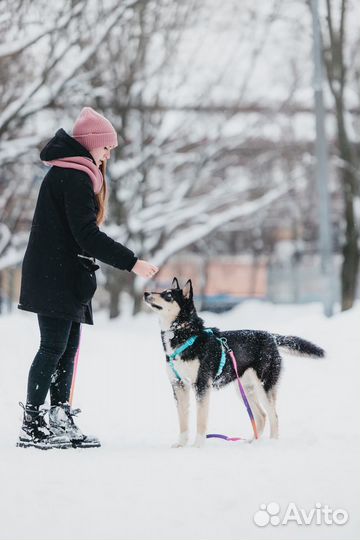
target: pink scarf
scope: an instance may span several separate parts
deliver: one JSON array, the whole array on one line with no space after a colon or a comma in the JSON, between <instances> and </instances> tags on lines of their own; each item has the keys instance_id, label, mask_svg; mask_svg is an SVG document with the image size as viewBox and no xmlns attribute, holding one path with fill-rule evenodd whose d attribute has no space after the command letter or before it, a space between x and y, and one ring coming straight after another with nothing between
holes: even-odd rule
<instances>
[{"instance_id":1,"label":"pink scarf","mask_svg":"<svg viewBox=\"0 0 360 540\"><path fill-rule=\"evenodd\" d=\"M49 166L56 166L66 168L81 170L87 173L92 180L94 193L97 194L100 192L103 182L103 177L101 172L99 168L92 162L90 158L81 157L80 155L75 157L68 157L54 160L50 161L43 161L43 163Z\"/></svg>"}]
</instances>

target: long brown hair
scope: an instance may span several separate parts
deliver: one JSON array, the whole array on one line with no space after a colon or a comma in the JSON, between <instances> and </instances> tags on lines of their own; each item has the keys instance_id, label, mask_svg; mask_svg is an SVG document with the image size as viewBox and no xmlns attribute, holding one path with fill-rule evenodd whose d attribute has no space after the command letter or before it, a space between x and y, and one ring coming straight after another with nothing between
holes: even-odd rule
<instances>
[{"instance_id":1,"label":"long brown hair","mask_svg":"<svg viewBox=\"0 0 360 540\"><path fill-rule=\"evenodd\" d=\"M107 202L107 195L106 172L106 160L102 160L100 167L100 170L103 176L103 180L102 187L99 193L96 195L99 207L97 218L97 224L99 225L103 223L106 218Z\"/></svg>"}]
</instances>

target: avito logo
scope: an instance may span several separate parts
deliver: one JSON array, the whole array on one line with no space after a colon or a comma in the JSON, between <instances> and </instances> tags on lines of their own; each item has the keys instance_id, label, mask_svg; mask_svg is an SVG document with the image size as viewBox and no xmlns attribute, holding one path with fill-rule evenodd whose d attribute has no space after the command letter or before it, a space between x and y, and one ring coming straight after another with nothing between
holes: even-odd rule
<instances>
[{"instance_id":1,"label":"avito logo","mask_svg":"<svg viewBox=\"0 0 360 540\"><path fill-rule=\"evenodd\" d=\"M280 525L285 525L290 522L295 522L299 525L309 525L313 524L320 525L343 525L348 521L349 517L348 512L341 508L333 510L327 505L323 505L317 502L314 507L309 510L302 508L298 508L296 504L292 502L289 503L283 515L279 515L281 511L279 503L274 502L267 504L261 504L259 509L254 515L253 519L256 525L260 527L264 527L270 524L274 526Z\"/></svg>"}]
</instances>

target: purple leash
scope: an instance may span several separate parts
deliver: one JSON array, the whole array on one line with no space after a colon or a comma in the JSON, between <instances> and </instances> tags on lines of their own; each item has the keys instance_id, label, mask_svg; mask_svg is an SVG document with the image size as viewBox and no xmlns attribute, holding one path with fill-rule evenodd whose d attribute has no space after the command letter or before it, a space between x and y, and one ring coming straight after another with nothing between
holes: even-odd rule
<instances>
[{"instance_id":1,"label":"purple leash","mask_svg":"<svg viewBox=\"0 0 360 540\"><path fill-rule=\"evenodd\" d=\"M252 426L254 434L255 439L259 438L255 419L245 392L240 380L237 367L236 359L234 354L232 350L228 346L226 341L223 342L232 360L233 366L235 371L239 389L242 398L248 413ZM225 435L219 434L207 434L206 438L218 438L223 439L227 441L231 441L235 442L241 440L247 440L241 437L229 437Z\"/></svg>"}]
</instances>

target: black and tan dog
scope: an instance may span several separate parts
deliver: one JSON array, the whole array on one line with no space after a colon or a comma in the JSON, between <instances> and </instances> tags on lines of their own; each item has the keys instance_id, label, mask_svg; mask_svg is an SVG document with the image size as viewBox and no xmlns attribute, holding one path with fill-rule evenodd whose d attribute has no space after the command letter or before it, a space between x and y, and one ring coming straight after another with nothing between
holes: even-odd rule
<instances>
[{"instance_id":1,"label":"black and tan dog","mask_svg":"<svg viewBox=\"0 0 360 540\"><path fill-rule=\"evenodd\" d=\"M283 347L296 354L318 357L324 357L324 350L308 341L294 336L283 336L264 331L246 330L221 331L217 328L211 328L213 333L206 333L203 319L198 316L194 305L192 283L189 279L184 288L180 288L177 278L173 278L172 288L159 292L144 292L144 300L158 315L161 328L161 336L167 360L167 370L177 405L180 429L179 438L174 446L179 447L186 446L188 439L189 395L191 386L194 389L197 403L197 434L194 446L201 447L205 441L207 431L209 400L212 388L221 388L237 379L231 360L227 359L220 376L216 377L221 357L221 344L217 338L226 338L227 343L234 353L237 361L238 371L257 424L259 435L263 432L267 415L270 423L270 438L278 438L278 419L276 409L276 396L282 361L278 348ZM181 353L174 362L175 371L171 368L170 355L193 336L197 336L195 342Z\"/></svg>"}]
</instances>

